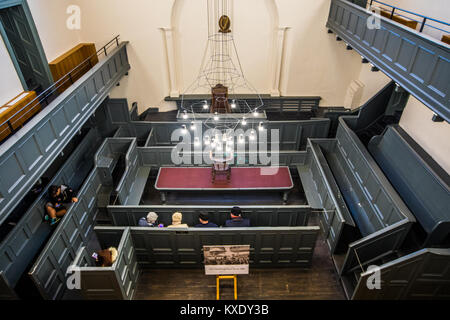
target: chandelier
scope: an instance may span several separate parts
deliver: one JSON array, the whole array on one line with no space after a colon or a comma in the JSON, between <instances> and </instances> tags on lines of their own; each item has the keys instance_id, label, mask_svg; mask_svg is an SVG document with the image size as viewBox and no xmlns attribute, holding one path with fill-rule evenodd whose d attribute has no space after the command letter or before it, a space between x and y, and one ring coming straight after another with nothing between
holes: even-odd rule
<instances>
[{"instance_id":1,"label":"chandelier","mask_svg":"<svg viewBox=\"0 0 450 320\"><path fill-rule=\"evenodd\" d=\"M231 132L240 127L251 127L251 132L256 133L253 127L260 120L264 118L262 111L263 103L261 96L245 77L239 57L235 42L233 38L230 0L207 0L208 12L208 38L199 73L197 77L181 96L181 114L183 119L191 121L191 130L196 129L196 123L201 123L208 129L212 129L218 133L212 138L208 137L211 141L204 140L206 144L213 143L220 136L230 140ZM199 102L192 102L185 98L189 95L198 94L206 91L211 93L210 99ZM237 91L253 95L251 99L238 98ZM259 122L259 128L262 129L262 122ZM183 130L189 129L184 125Z\"/></svg>"}]
</instances>

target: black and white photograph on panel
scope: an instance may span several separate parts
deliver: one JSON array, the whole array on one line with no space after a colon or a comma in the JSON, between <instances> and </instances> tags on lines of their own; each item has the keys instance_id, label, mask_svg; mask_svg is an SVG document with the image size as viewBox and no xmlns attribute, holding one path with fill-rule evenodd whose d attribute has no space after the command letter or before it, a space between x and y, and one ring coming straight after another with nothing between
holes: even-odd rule
<instances>
[{"instance_id":1,"label":"black and white photograph on panel","mask_svg":"<svg viewBox=\"0 0 450 320\"><path fill-rule=\"evenodd\" d=\"M205 274L210 275L249 274L249 263L250 245L221 245L219 246L203 246L204 254Z\"/></svg>"}]
</instances>

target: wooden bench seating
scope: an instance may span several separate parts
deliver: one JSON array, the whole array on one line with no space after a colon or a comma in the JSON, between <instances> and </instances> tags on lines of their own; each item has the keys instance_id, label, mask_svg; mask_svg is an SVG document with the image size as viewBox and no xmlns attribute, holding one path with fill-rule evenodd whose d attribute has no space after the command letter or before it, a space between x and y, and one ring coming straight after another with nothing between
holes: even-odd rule
<instances>
[{"instance_id":1,"label":"wooden bench seating","mask_svg":"<svg viewBox=\"0 0 450 320\"><path fill-rule=\"evenodd\" d=\"M4 105L0 107L0 141L4 140L7 137L12 133L11 129L6 122L11 117L10 123L13 129L15 130L19 128L29 119L41 110L41 106L38 100L31 103L37 96L35 91L28 92L23 92L8 102Z\"/></svg>"},{"instance_id":2,"label":"wooden bench seating","mask_svg":"<svg viewBox=\"0 0 450 320\"><path fill-rule=\"evenodd\" d=\"M399 126L389 126L383 134L372 139L367 147L390 181L414 215L424 230L426 234L420 245L424 247L448 247L450 243L450 176Z\"/></svg>"},{"instance_id":3,"label":"wooden bench seating","mask_svg":"<svg viewBox=\"0 0 450 320\"><path fill-rule=\"evenodd\" d=\"M327 241L333 254L340 253L335 249L343 246L347 247L345 261L339 267L339 272L343 273L392 253L400 248L410 229L415 219L354 132L348 126L345 119L357 119L357 117L340 117L339 125L336 139L311 139L308 154L313 152L319 155L314 157L313 162L321 169L312 176L314 183L308 181L301 175L303 186L310 189L306 194L316 192L320 197L321 208L332 211L320 215ZM343 228L347 228L347 232L342 232Z\"/></svg>"},{"instance_id":4,"label":"wooden bench seating","mask_svg":"<svg viewBox=\"0 0 450 320\"><path fill-rule=\"evenodd\" d=\"M224 225L226 220L230 218L230 212L231 206L183 206L159 205L157 206L108 206L107 209L114 226L137 226L140 218L145 217L150 212L156 212L158 215L158 222L166 226L171 224L173 213L178 211L183 213L183 223L193 226L199 223L198 217L201 212L208 212L210 216L210 221L222 226ZM283 206L241 206L244 216L250 219L252 227L300 226L307 226L309 220L311 208L307 206L281 205Z\"/></svg>"},{"instance_id":5,"label":"wooden bench seating","mask_svg":"<svg viewBox=\"0 0 450 320\"><path fill-rule=\"evenodd\" d=\"M85 299L132 299L137 283L140 269L165 268L203 268L203 255L202 251L204 245L238 245L243 244L250 245L250 266L255 267L268 267L272 268L285 267L308 268L311 264L316 242L320 230L319 226L304 227L243 228L211 229L197 229L193 228L183 229L123 227L95 227L95 233L102 249L115 245L118 249L118 258L112 267L96 267L91 257L92 253L83 246L78 250L72 265L79 268L81 275L81 289Z\"/></svg>"}]
</instances>

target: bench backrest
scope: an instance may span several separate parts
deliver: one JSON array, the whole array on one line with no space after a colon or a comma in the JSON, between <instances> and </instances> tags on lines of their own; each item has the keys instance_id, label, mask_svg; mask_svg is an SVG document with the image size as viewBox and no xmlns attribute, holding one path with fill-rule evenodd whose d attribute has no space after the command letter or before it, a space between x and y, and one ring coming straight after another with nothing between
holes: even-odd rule
<instances>
[{"instance_id":1,"label":"bench backrest","mask_svg":"<svg viewBox=\"0 0 450 320\"><path fill-rule=\"evenodd\" d=\"M447 239L450 234L450 198L449 175L434 162L400 127L389 126L381 136L376 136L369 144L368 148L392 184L413 213L429 237L425 241L424 246L440 245Z\"/></svg>"},{"instance_id":2,"label":"bench backrest","mask_svg":"<svg viewBox=\"0 0 450 320\"><path fill-rule=\"evenodd\" d=\"M335 151L341 165L349 180L352 184L354 191L358 198L363 201L367 201L366 211L367 215L367 219L365 228L368 232L364 236L395 224L402 221L408 220L414 222L414 217L397 193L370 154L356 135L347 125L341 117L337 135L337 142ZM354 222L358 223L356 217Z\"/></svg>"},{"instance_id":3,"label":"bench backrest","mask_svg":"<svg viewBox=\"0 0 450 320\"><path fill-rule=\"evenodd\" d=\"M324 229L324 233L331 253L340 253L348 249L340 244L341 235L345 229L355 228L355 223L345 203L344 199L336 182L332 172L322 152L321 145L329 145L335 143L335 140L329 139L315 139L309 141L306 167L311 178L310 180L306 178L303 182L305 190L309 190L307 194L311 194L310 198L316 197L318 199L316 208L322 208L323 211L320 215L321 224Z\"/></svg>"},{"instance_id":4,"label":"bench backrest","mask_svg":"<svg viewBox=\"0 0 450 320\"><path fill-rule=\"evenodd\" d=\"M156 212L158 215L158 222L166 226L172 224L172 214L180 211L183 215L183 223L193 226L199 223L199 216L200 212L208 212L210 216L210 221L221 226L225 225L225 221L230 219L230 206L168 206L108 206L107 208L113 222L113 226L137 226L140 218L146 217L149 212ZM306 226L309 220L311 208L308 206L296 206L287 205L283 206L242 206L243 217L250 219L252 227L257 227L270 226L274 227L279 226Z\"/></svg>"},{"instance_id":5,"label":"bench backrest","mask_svg":"<svg viewBox=\"0 0 450 320\"><path fill-rule=\"evenodd\" d=\"M234 228L214 228L210 229L184 228L177 229L161 228L129 227L130 231L139 264L142 268L178 268L201 267L203 263L202 249L204 245L250 245L250 267L310 267L316 242L320 229L317 225L308 227ZM96 232L103 232L116 229L121 230L127 229L120 227L95 227Z\"/></svg>"}]
</instances>

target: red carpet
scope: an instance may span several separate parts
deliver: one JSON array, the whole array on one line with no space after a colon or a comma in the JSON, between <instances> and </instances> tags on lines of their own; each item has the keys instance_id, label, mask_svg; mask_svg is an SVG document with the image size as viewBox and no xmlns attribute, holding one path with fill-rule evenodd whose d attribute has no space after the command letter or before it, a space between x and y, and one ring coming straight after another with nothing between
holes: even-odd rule
<instances>
[{"instance_id":1,"label":"red carpet","mask_svg":"<svg viewBox=\"0 0 450 320\"><path fill-rule=\"evenodd\" d=\"M193 168L160 168L159 176L155 184L156 189L170 190L171 189L262 189L289 189L293 187L292 179L288 167L280 167L275 175L261 175L261 167L233 167L230 182L226 182L226 175L217 175L215 184L212 183L211 168Z\"/></svg>"}]
</instances>

